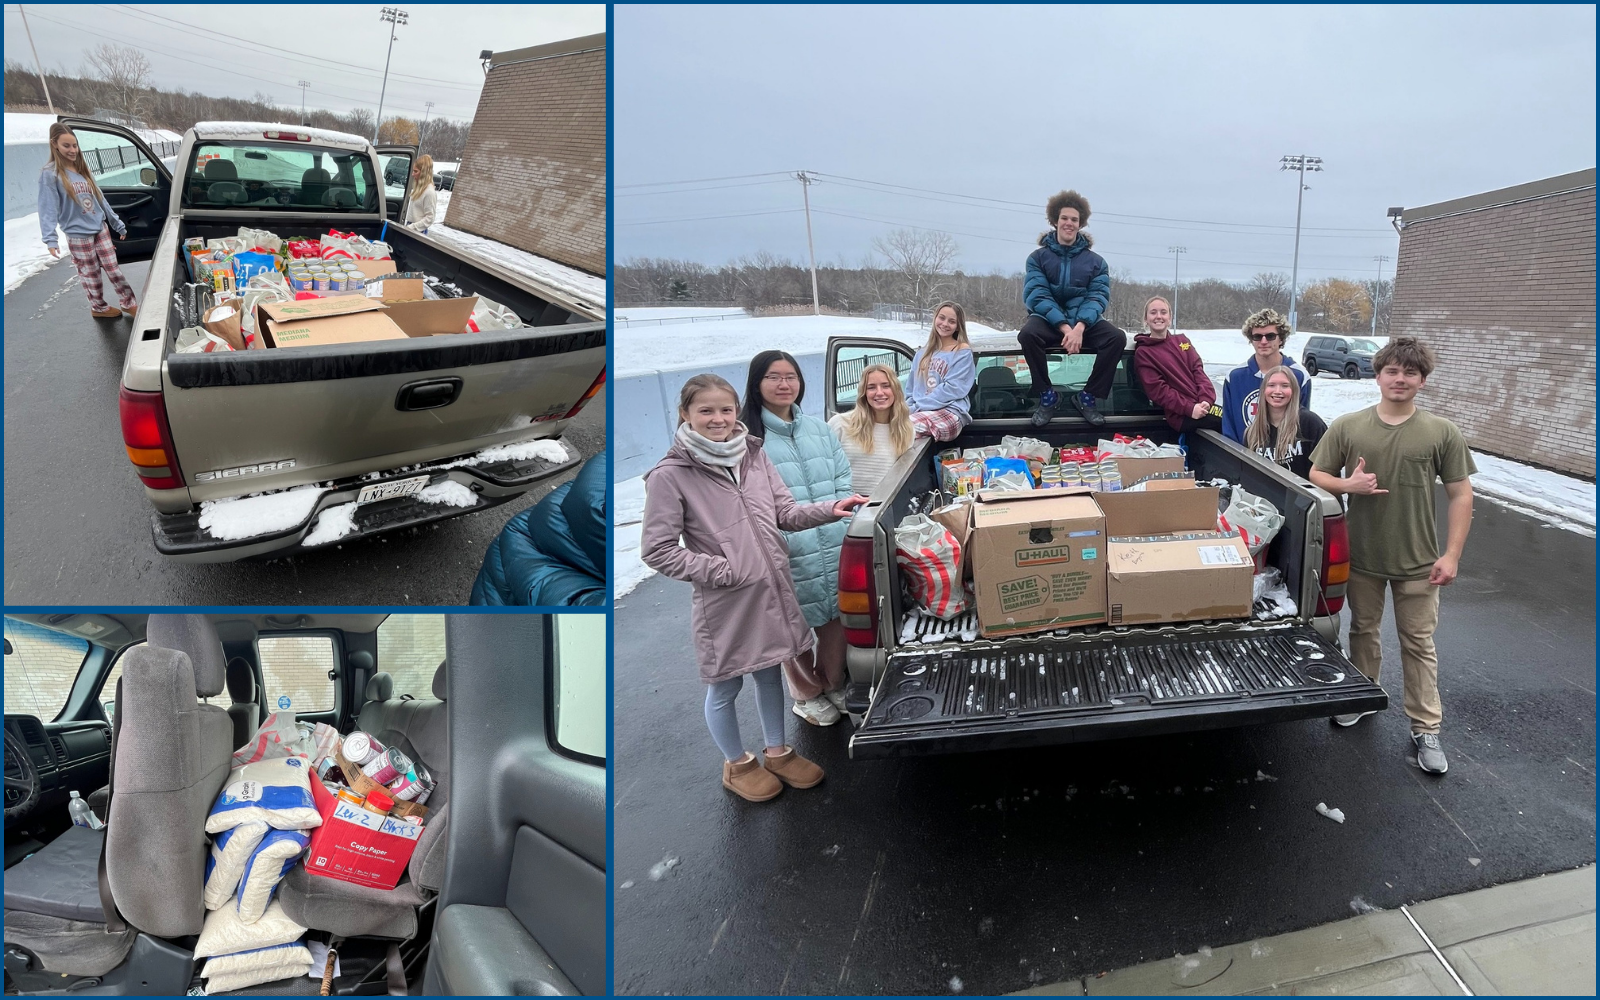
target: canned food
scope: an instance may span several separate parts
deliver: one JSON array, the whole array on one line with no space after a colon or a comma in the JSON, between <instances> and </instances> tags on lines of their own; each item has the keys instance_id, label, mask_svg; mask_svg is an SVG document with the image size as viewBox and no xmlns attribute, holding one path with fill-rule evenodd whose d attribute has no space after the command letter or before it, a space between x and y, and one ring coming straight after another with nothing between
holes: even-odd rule
<instances>
[{"instance_id":1,"label":"canned food","mask_svg":"<svg viewBox=\"0 0 1600 1000\"><path fill-rule=\"evenodd\" d=\"M414 773L408 773L388 785L390 793L396 801L411 801L422 791L423 785Z\"/></svg>"},{"instance_id":2,"label":"canned food","mask_svg":"<svg viewBox=\"0 0 1600 1000\"><path fill-rule=\"evenodd\" d=\"M343 291L346 287L346 278L343 272L333 272L328 279L328 290L333 291Z\"/></svg>"},{"instance_id":3,"label":"canned food","mask_svg":"<svg viewBox=\"0 0 1600 1000\"><path fill-rule=\"evenodd\" d=\"M381 784L387 784L396 778L410 771L412 766L408 757L396 749L390 749L374 756L362 769L364 775Z\"/></svg>"},{"instance_id":4,"label":"canned food","mask_svg":"<svg viewBox=\"0 0 1600 1000\"><path fill-rule=\"evenodd\" d=\"M346 271L346 288L357 290L364 288L366 281L365 275L358 270Z\"/></svg>"},{"instance_id":5,"label":"canned food","mask_svg":"<svg viewBox=\"0 0 1600 1000\"><path fill-rule=\"evenodd\" d=\"M318 291L326 291L330 289L330 280L326 273L318 273L313 275L312 282L312 289Z\"/></svg>"},{"instance_id":6,"label":"canned food","mask_svg":"<svg viewBox=\"0 0 1600 1000\"><path fill-rule=\"evenodd\" d=\"M424 805L437 784L430 778L424 778L422 790L410 801L419 806Z\"/></svg>"},{"instance_id":7,"label":"canned food","mask_svg":"<svg viewBox=\"0 0 1600 1000\"><path fill-rule=\"evenodd\" d=\"M336 798L359 808L364 807L363 797L348 789L340 789L337 794Z\"/></svg>"},{"instance_id":8,"label":"canned food","mask_svg":"<svg viewBox=\"0 0 1600 1000\"><path fill-rule=\"evenodd\" d=\"M288 276L288 281L292 289L299 291L312 288L312 280L309 274L302 272L291 272Z\"/></svg>"},{"instance_id":9,"label":"canned food","mask_svg":"<svg viewBox=\"0 0 1600 1000\"><path fill-rule=\"evenodd\" d=\"M384 749L378 741L362 731L354 731L343 740L343 753L346 759L356 766L363 766L368 763Z\"/></svg>"}]
</instances>

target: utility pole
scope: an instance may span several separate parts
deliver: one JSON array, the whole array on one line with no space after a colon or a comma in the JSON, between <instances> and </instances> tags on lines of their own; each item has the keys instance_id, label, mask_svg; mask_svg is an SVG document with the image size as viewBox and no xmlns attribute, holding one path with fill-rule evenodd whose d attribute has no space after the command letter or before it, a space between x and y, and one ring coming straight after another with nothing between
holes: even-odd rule
<instances>
[{"instance_id":1,"label":"utility pole","mask_svg":"<svg viewBox=\"0 0 1600 1000\"><path fill-rule=\"evenodd\" d=\"M1374 288L1372 307L1372 336L1376 339L1376 322L1378 310L1378 298L1381 293L1381 284L1384 270L1383 265L1389 258L1385 255L1376 255L1372 258L1378 263L1378 276Z\"/></svg>"},{"instance_id":2,"label":"utility pole","mask_svg":"<svg viewBox=\"0 0 1600 1000\"><path fill-rule=\"evenodd\" d=\"M1283 156L1280 161L1280 170L1298 170L1297 193L1297 209L1293 264L1291 282L1291 296L1289 318L1291 333L1297 331L1297 274L1303 198L1303 191L1307 189L1303 182L1306 171L1317 172L1323 171L1321 158L1301 154Z\"/></svg>"},{"instance_id":3,"label":"utility pole","mask_svg":"<svg viewBox=\"0 0 1600 1000\"><path fill-rule=\"evenodd\" d=\"M373 143L377 145L379 130L381 129L383 104L386 96L387 75L392 54L392 46L395 39L398 26L402 26L408 23L408 12L390 7L384 7L380 13L380 21L392 24L382 86L380 92L380 100L374 132Z\"/></svg>"},{"instance_id":4,"label":"utility pole","mask_svg":"<svg viewBox=\"0 0 1600 1000\"><path fill-rule=\"evenodd\" d=\"M56 114L53 104L37 53L31 34L31 29L28 25L25 13L20 3L18 8L22 18L36 65L36 69L47 100L47 105L52 115Z\"/></svg>"},{"instance_id":5,"label":"utility pole","mask_svg":"<svg viewBox=\"0 0 1600 1000\"><path fill-rule=\"evenodd\" d=\"M303 126L307 124L306 117L306 89L309 85L308 81L301 80L296 83L302 90L302 110L301 123Z\"/></svg>"},{"instance_id":6,"label":"utility pole","mask_svg":"<svg viewBox=\"0 0 1600 1000\"><path fill-rule=\"evenodd\" d=\"M426 128L428 120L431 115L431 109L436 103L431 101L425 101L425 119L422 128L419 132L419 153L422 152Z\"/></svg>"},{"instance_id":7,"label":"utility pole","mask_svg":"<svg viewBox=\"0 0 1600 1000\"><path fill-rule=\"evenodd\" d=\"M1179 276L1179 255L1187 252L1186 248L1181 246L1171 246L1167 252L1174 254L1174 279L1173 290L1172 313L1169 323L1169 329L1177 329Z\"/></svg>"},{"instance_id":8,"label":"utility pole","mask_svg":"<svg viewBox=\"0 0 1600 1000\"><path fill-rule=\"evenodd\" d=\"M805 213L813 295L814 314L820 316L820 308L811 221L809 210L809 186L815 181L803 170L796 173L796 177L802 184Z\"/></svg>"}]
</instances>

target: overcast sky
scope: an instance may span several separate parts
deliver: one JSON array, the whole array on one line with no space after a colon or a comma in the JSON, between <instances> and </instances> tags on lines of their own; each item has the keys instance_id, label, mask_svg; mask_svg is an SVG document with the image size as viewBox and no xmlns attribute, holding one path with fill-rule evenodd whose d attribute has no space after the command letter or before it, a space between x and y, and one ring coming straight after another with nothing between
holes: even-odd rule
<instances>
[{"instance_id":1,"label":"overcast sky","mask_svg":"<svg viewBox=\"0 0 1600 1000\"><path fill-rule=\"evenodd\" d=\"M282 105L300 107L302 92L296 81L307 80L306 105L344 113L359 105L377 111L391 26L378 19L382 4L258 5L225 3L168 5L22 5L45 70L77 75L87 50L107 41L139 48L151 63L155 86L250 99L259 91ZM427 100L435 103L430 113L464 121L473 117L484 76L478 56L483 49L505 51L606 31L604 4L528 5L465 5L407 5L408 23L396 29L383 115L425 116ZM5 58L33 69L34 63L17 4L5 5Z\"/></svg>"},{"instance_id":2,"label":"overcast sky","mask_svg":"<svg viewBox=\"0 0 1600 1000\"><path fill-rule=\"evenodd\" d=\"M1384 217L1388 207L1423 205L1595 166L1595 7L1279 8L1103 6L927 8L616 7L613 20L616 258L671 256L716 264L762 249L803 262L806 248L798 169L822 172L810 191L818 260L859 262L873 238L897 227L921 226L955 235L965 270L1016 272L1045 224L1043 202L1061 187L1076 188L1091 200L1090 231L1114 269L1171 281L1174 244L1184 246L1183 277L1247 278L1257 271L1291 269L1296 182L1278 169L1285 154L1321 156L1325 171L1307 176L1300 264L1302 282L1332 275L1373 276L1381 253L1391 275L1398 238Z\"/></svg>"}]
</instances>

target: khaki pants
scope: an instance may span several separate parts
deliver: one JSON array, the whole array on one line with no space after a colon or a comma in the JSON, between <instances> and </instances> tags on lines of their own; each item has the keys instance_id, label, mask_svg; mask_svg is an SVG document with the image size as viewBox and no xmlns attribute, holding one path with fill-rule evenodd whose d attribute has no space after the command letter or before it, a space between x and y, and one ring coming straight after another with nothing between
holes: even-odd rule
<instances>
[{"instance_id":1,"label":"khaki pants","mask_svg":"<svg viewBox=\"0 0 1600 1000\"><path fill-rule=\"evenodd\" d=\"M1365 575L1351 570L1346 593L1351 613L1349 640L1352 661L1365 677L1377 683L1383 663L1380 630L1384 614L1386 588L1392 590L1403 672L1403 704L1414 734L1441 732L1442 710L1437 683L1437 656L1433 637L1438 623L1439 587L1431 585L1427 579L1403 581Z\"/></svg>"},{"instance_id":2,"label":"khaki pants","mask_svg":"<svg viewBox=\"0 0 1600 1000\"><path fill-rule=\"evenodd\" d=\"M806 701L819 697L825 692L842 688L844 681L846 643L841 619L836 618L815 629L816 643L812 650L802 653L798 658L784 661L782 665L784 677L795 700Z\"/></svg>"}]
</instances>

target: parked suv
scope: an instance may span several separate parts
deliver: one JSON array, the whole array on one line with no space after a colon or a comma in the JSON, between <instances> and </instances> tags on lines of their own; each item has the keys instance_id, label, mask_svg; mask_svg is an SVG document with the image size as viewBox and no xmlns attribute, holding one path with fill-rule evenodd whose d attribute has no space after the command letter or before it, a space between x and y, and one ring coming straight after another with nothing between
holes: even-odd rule
<instances>
[{"instance_id":1,"label":"parked suv","mask_svg":"<svg viewBox=\"0 0 1600 1000\"><path fill-rule=\"evenodd\" d=\"M1309 338L1302 360L1307 373L1314 376L1321 372L1335 373L1346 379L1355 379L1375 376L1372 359L1380 346L1372 339L1339 336L1319 335Z\"/></svg>"}]
</instances>

